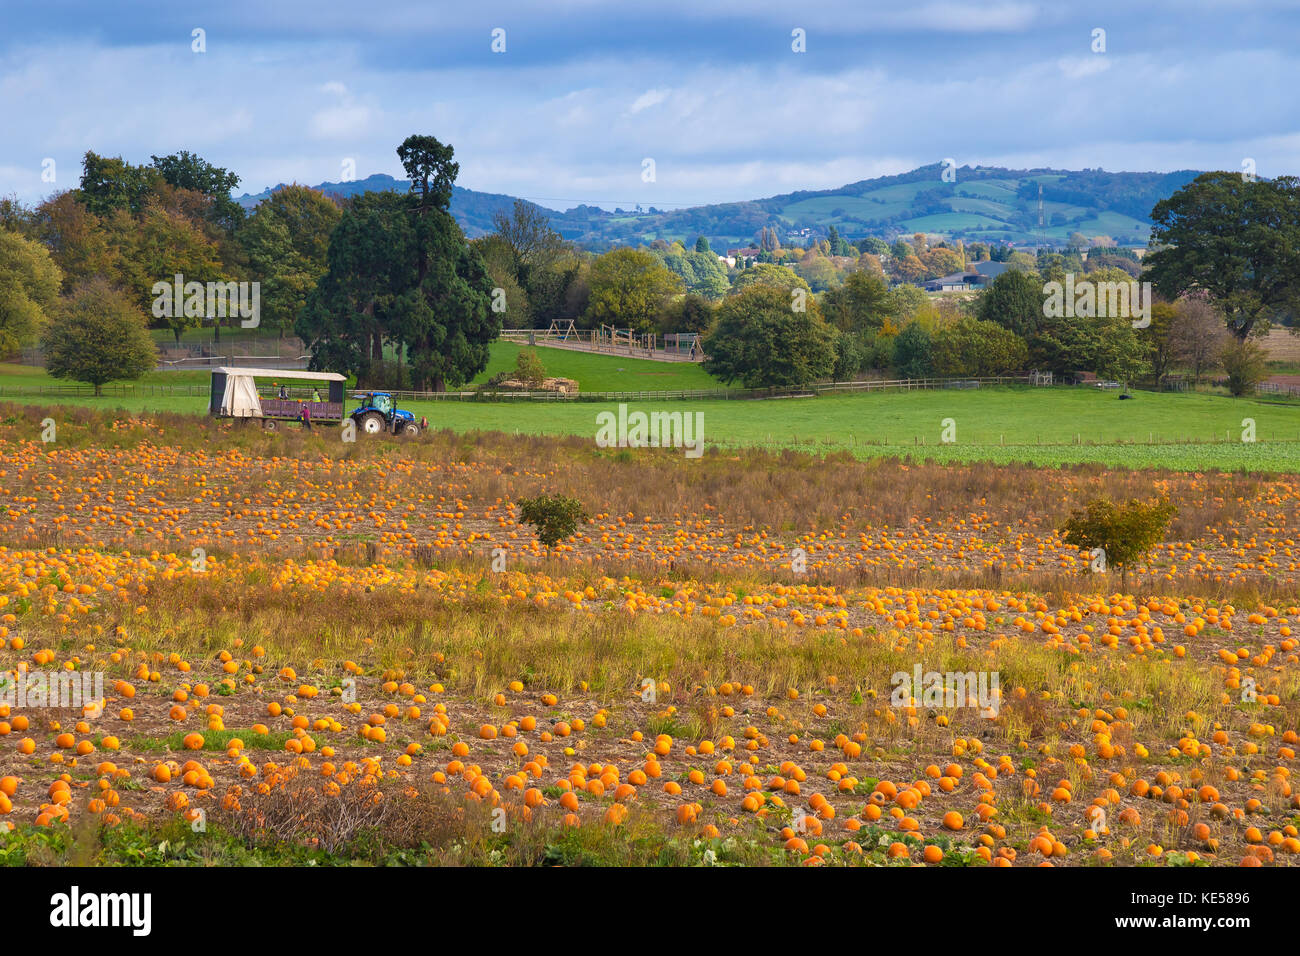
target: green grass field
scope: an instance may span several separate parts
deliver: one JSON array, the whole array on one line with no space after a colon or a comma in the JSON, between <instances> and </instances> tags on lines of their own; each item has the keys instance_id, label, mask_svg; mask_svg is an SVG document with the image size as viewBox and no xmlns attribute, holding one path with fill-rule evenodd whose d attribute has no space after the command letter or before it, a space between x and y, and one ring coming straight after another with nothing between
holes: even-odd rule
<instances>
[{"instance_id":1,"label":"green grass field","mask_svg":"<svg viewBox=\"0 0 1300 956\"><path fill-rule=\"evenodd\" d=\"M660 362L538 346L535 350L549 375L575 379L582 391L668 390L713 389L723 387L696 363ZM0 363L0 386L53 386L77 384L52 378L39 368ZM157 371L146 374L134 384L190 385L208 385L211 373L203 369L188 369L181 371ZM480 385L497 373L513 367L520 351L528 347L499 341L492 344L487 369L472 381Z\"/></svg>"},{"instance_id":2,"label":"green grass field","mask_svg":"<svg viewBox=\"0 0 1300 956\"><path fill-rule=\"evenodd\" d=\"M672 390L711 389L722 388L721 384L706 373L697 363L679 362L664 362L580 352L540 346L534 348L548 375L575 379L581 391ZM495 342L492 347L487 369L473 380L476 384L486 382L491 376L514 366L518 352L529 347L506 342Z\"/></svg>"},{"instance_id":3,"label":"green grass field","mask_svg":"<svg viewBox=\"0 0 1300 956\"><path fill-rule=\"evenodd\" d=\"M1002 388L965 391L886 392L798 399L628 403L632 410L702 413L705 442L710 445L794 448L815 452L846 451L860 457L898 455L944 461L1026 461L1050 465L1089 462L1128 467L1162 467L1197 470L1215 468L1284 471L1300 471L1300 407L1203 395L1139 393L1133 401L1119 402L1115 393L1069 388L1040 389ZM536 434L596 435L596 415L615 403L549 404L523 403L414 403L436 426ZM1255 420L1255 443L1241 441L1245 418ZM954 420L956 442L943 444L944 419Z\"/></svg>"},{"instance_id":4,"label":"green grass field","mask_svg":"<svg viewBox=\"0 0 1300 956\"><path fill-rule=\"evenodd\" d=\"M1057 386L1049 389L1011 388L879 392L800 399L633 402L632 410L702 413L706 446L792 448L813 452L846 451L858 457L898 456L945 461L1032 462L1043 466L1091 462L1120 467L1162 467L1181 470L1215 469L1300 472L1300 404L1208 395L1137 392L1133 401L1119 401L1115 392ZM616 403L417 401L401 403L439 429L596 437L596 415ZM708 387L711 382L697 366L629 360L539 348L549 372L577 378L585 390ZM204 414L206 394L184 397L146 396L57 399L52 396L11 399L27 404L117 408L134 413L153 410ZM0 385L50 383L41 371L0 365ZM205 372L151 373L146 383L204 384ZM497 344L492 359L498 368L512 364L519 347ZM1256 442L1242 442L1243 419L1253 419ZM946 419L952 419L956 442L942 442ZM650 375L677 376L666 385Z\"/></svg>"}]
</instances>

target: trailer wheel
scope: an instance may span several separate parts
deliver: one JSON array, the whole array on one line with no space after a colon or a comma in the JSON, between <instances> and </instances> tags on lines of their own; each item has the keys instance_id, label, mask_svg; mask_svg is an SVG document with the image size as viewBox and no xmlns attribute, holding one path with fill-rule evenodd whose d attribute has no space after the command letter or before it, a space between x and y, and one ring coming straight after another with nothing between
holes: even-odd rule
<instances>
[{"instance_id":1,"label":"trailer wheel","mask_svg":"<svg viewBox=\"0 0 1300 956\"><path fill-rule=\"evenodd\" d=\"M380 434L385 431L386 425L385 420L383 415L377 412L368 412L360 417L358 424L364 433L372 435Z\"/></svg>"},{"instance_id":2,"label":"trailer wheel","mask_svg":"<svg viewBox=\"0 0 1300 956\"><path fill-rule=\"evenodd\" d=\"M279 423L274 419L268 418L263 420L263 426L264 430L273 432L277 430Z\"/></svg>"}]
</instances>

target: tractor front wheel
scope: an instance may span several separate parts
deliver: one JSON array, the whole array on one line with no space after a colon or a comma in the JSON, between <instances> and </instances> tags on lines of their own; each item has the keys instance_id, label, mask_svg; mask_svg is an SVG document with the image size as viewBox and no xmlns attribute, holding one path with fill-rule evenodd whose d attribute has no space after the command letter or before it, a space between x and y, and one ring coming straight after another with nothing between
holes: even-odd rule
<instances>
[{"instance_id":1,"label":"tractor front wheel","mask_svg":"<svg viewBox=\"0 0 1300 956\"><path fill-rule=\"evenodd\" d=\"M418 436L420 432L419 426L412 422L409 422L405 424L403 431L408 436Z\"/></svg>"}]
</instances>

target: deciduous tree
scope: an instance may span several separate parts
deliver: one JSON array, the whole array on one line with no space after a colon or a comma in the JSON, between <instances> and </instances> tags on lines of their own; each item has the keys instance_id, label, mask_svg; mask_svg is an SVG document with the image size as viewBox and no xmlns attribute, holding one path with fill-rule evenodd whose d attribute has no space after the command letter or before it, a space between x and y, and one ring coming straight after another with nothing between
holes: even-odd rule
<instances>
[{"instance_id":1,"label":"deciduous tree","mask_svg":"<svg viewBox=\"0 0 1300 956\"><path fill-rule=\"evenodd\" d=\"M803 311L793 309L790 292L777 286L761 284L746 289L725 299L718 308L716 322L701 344L706 354L705 371L727 384L738 381L747 388L801 386L828 377L834 368L835 354L833 331L823 320L815 300L809 298Z\"/></svg>"},{"instance_id":2,"label":"deciduous tree","mask_svg":"<svg viewBox=\"0 0 1300 956\"><path fill-rule=\"evenodd\" d=\"M105 382L135 379L157 367L157 349L148 332L143 314L131 297L113 288L105 278L97 277L82 284L62 304L42 335L41 343L47 372L57 378L65 378L92 384L98 397Z\"/></svg>"}]
</instances>

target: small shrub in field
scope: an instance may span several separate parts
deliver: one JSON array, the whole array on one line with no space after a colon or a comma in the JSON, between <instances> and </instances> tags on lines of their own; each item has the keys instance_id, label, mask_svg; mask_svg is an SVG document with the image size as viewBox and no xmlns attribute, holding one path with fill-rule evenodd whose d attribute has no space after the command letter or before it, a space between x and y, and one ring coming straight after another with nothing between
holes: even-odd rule
<instances>
[{"instance_id":1,"label":"small shrub in field","mask_svg":"<svg viewBox=\"0 0 1300 956\"><path fill-rule=\"evenodd\" d=\"M237 785L231 788L221 803L231 829L251 846L263 842L296 844L307 843L331 853L347 844L360 832L381 827L388 816L392 803L378 787L378 780L368 774L354 778L342 773L331 778L298 772L298 767L290 766L263 775L261 782L248 788Z\"/></svg>"},{"instance_id":2,"label":"small shrub in field","mask_svg":"<svg viewBox=\"0 0 1300 956\"><path fill-rule=\"evenodd\" d=\"M539 385L546 379L546 371L535 351L525 349L518 353L513 373L514 378L527 384L535 386Z\"/></svg>"},{"instance_id":3,"label":"small shrub in field","mask_svg":"<svg viewBox=\"0 0 1300 956\"><path fill-rule=\"evenodd\" d=\"M1268 376L1268 353L1254 342L1232 339L1221 354L1221 364L1227 375L1227 382L1230 393L1235 397L1241 397L1252 392L1254 388Z\"/></svg>"},{"instance_id":4,"label":"small shrub in field","mask_svg":"<svg viewBox=\"0 0 1300 956\"><path fill-rule=\"evenodd\" d=\"M1122 506L1103 498L1090 501L1085 508L1074 511L1059 532L1065 541L1084 550L1101 549L1106 564L1121 570L1122 588L1127 586L1127 566L1138 560L1165 536L1170 522L1178 510L1166 500L1146 503L1134 498Z\"/></svg>"},{"instance_id":5,"label":"small shrub in field","mask_svg":"<svg viewBox=\"0 0 1300 956\"><path fill-rule=\"evenodd\" d=\"M579 500L561 495L543 495L519 501L521 523L532 525L538 538L549 551L560 541L573 535L587 516Z\"/></svg>"}]
</instances>

